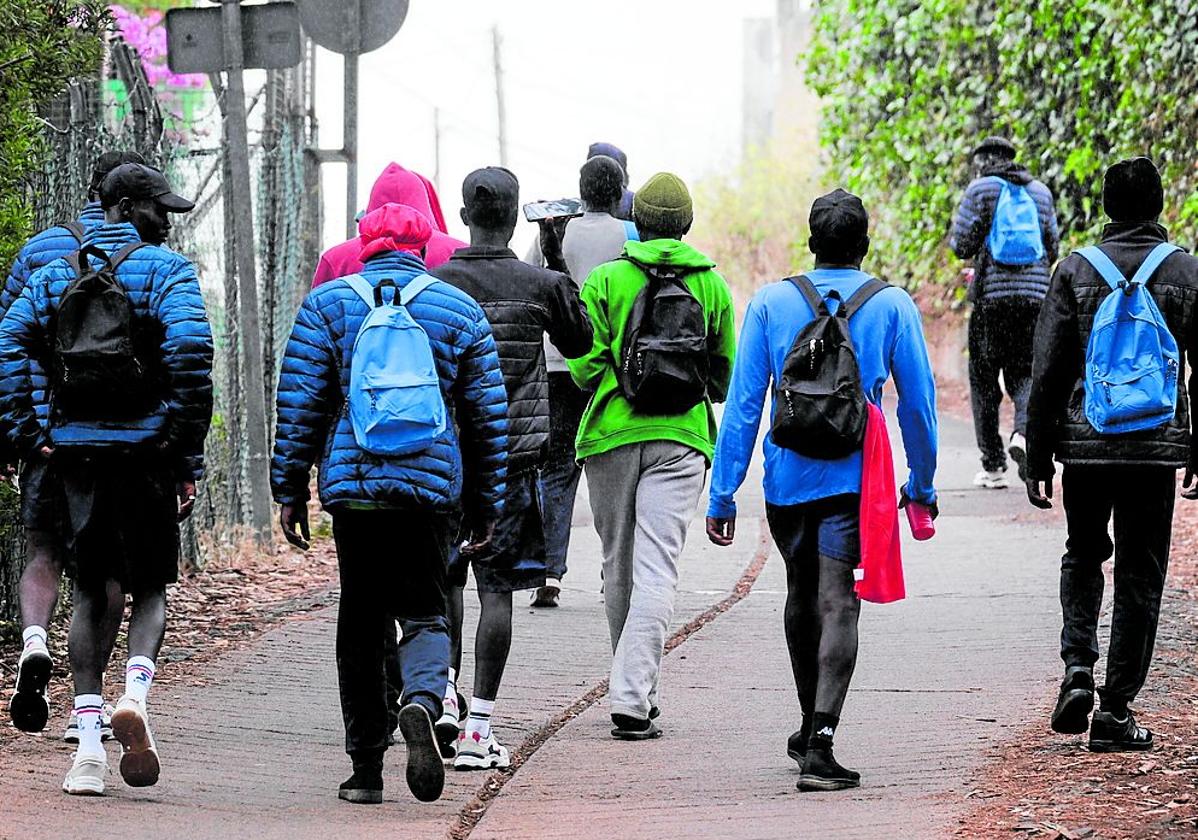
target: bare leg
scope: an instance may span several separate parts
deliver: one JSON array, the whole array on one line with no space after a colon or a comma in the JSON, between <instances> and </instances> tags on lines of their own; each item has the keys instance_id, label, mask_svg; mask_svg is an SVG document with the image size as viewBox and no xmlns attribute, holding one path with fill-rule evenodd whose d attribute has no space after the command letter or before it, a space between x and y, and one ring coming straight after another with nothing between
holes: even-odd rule
<instances>
[{"instance_id":1,"label":"bare leg","mask_svg":"<svg viewBox=\"0 0 1198 840\"><path fill-rule=\"evenodd\" d=\"M481 611L476 635L475 654L474 697L491 701L496 700L511 646L513 596L511 592L501 593L491 593L479 592Z\"/></svg>"},{"instance_id":2,"label":"bare leg","mask_svg":"<svg viewBox=\"0 0 1198 840\"><path fill-rule=\"evenodd\" d=\"M37 626L48 628L57 605L60 581L62 573L62 562L55 537L50 532L38 530L26 530L27 561L19 585L20 604L23 627Z\"/></svg>"}]
</instances>

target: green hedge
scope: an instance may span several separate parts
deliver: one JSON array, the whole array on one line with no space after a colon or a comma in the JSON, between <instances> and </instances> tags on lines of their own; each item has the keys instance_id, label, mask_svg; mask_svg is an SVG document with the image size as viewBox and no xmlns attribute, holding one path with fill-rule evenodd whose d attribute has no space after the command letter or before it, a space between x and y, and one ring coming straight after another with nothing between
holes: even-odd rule
<instances>
[{"instance_id":1,"label":"green hedge","mask_svg":"<svg viewBox=\"0 0 1198 840\"><path fill-rule=\"evenodd\" d=\"M988 0L824 0L818 4L812 46L806 58L809 83L824 100L822 137L834 178L862 196L876 220L874 268L907 283L951 280L956 268L946 249L946 232L954 206L969 178L968 152L984 134L1004 134L1019 146L1022 160L1054 191L1067 246L1094 236L1101 226L1101 172L1119 157L1149 154L1163 170L1167 193L1166 221L1179 241L1191 244L1198 229L1198 72L1198 5L1187 0Z\"/></svg>"}]
</instances>

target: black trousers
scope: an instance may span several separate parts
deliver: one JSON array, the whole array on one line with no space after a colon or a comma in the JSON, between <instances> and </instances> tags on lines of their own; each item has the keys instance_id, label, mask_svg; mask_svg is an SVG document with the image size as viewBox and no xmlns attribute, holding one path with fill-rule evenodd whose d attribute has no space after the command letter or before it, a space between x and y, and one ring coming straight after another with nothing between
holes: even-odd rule
<instances>
[{"instance_id":1,"label":"black trousers","mask_svg":"<svg viewBox=\"0 0 1198 840\"><path fill-rule=\"evenodd\" d=\"M419 702L435 720L441 713L441 704L448 677L450 645L447 605L446 565L450 530L447 518L426 512L349 510L333 513L333 529L338 555L341 585L336 644L340 696L346 735L346 751L351 755L383 751L394 724L394 699L388 695L402 685L403 702ZM403 635L395 645L395 622L399 622ZM387 658L396 660L388 668ZM390 672L399 678L387 679Z\"/></svg>"},{"instance_id":2,"label":"black trousers","mask_svg":"<svg viewBox=\"0 0 1198 840\"><path fill-rule=\"evenodd\" d=\"M1061 654L1066 666L1093 666L1099 657L1098 626L1104 587L1103 563L1114 555L1114 593L1104 698L1129 704L1145 683L1154 648L1161 600L1167 570L1176 490L1176 470L1162 467L1066 465L1062 478L1063 503L1069 529L1059 588L1063 619ZM1114 542L1107 532L1113 517Z\"/></svg>"},{"instance_id":3,"label":"black trousers","mask_svg":"<svg viewBox=\"0 0 1198 840\"><path fill-rule=\"evenodd\" d=\"M1013 297L978 302L975 306L969 320L968 337L970 390L976 437L984 469L994 471L1005 469L1007 463L1006 448L1000 432L1000 407L1003 395L999 380L1000 374L1015 408L1015 431L1026 435L1027 404L1030 397L1034 331L1041 303L1033 298Z\"/></svg>"}]
</instances>

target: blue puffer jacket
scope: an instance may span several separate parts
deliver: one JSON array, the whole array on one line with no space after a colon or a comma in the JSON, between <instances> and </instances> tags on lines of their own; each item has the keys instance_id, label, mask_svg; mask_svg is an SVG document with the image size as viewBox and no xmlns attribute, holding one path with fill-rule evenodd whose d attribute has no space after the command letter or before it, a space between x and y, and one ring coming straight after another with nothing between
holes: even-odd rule
<instances>
[{"instance_id":1,"label":"blue puffer jacket","mask_svg":"<svg viewBox=\"0 0 1198 840\"><path fill-rule=\"evenodd\" d=\"M310 468L319 460L319 497L325 508L383 508L429 510L453 514L462 509L477 522L493 520L501 509L506 477L507 407L505 388L494 341L485 315L477 303L448 284L438 283L425 290L409 305L409 312L429 336L445 399L457 420L448 429L430 449L405 456L382 459L358 448L346 408L354 341L370 309L346 282L335 281L320 285L308 295L300 309L283 360L277 399L277 429L272 471L273 496L279 503L299 503L308 500ZM388 251L367 261L361 273L372 285L391 277L400 288L425 271L422 261L414 255Z\"/></svg>"},{"instance_id":2,"label":"blue puffer jacket","mask_svg":"<svg viewBox=\"0 0 1198 840\"><path fill-rule=\"evenodd\" d=\"M970 183L954 216L950 236L950 246L958 258L974 260L975 276L970 296L975 302L1010 297L1025 297L1042 301L1047 293L1052 266L1058 257L1059 237L1053 197L1049 189L1018 164L1009 163L992 170ZM1009 266L995 263L989 253L986 242L991 229L995 207L1002 190L1003 180L1025 187L1037 205L1045 257L1039 262L1026 266Z\"/></svg>"},{"instance_id":3,"label":"blue puffer jacket","mask_svg":"<svg viewBox=\"0 0 1198 840\"><path fill-rule=\"evenodd\" d=\"M58 447L134 446L163 446L175 462L179 479L200 479L203 471L203 445L212 415L212 338L194 266L184 257L163 246L146 245L131 254L117 269L117 277L126 290L133 310L135 330L145 341L160 345L161 358L141 360L159 375L159 406L148 415L116 421L66 419L51 412L50 396L44 386L52 341L51 323L63 294L77 275L64 258L36 271L0 323L0 417L17 452L24 455L49 442ZM139 239L136 229L128 223L106 223L92 230L84 240L110 254Z\"/></svg>"},{"instance_id":4,"label":"blue puffer jacket","mask_svg":"<svg viewBox=\"0 0 1198 840\"><path fill-rule=\"evenodd\" d=\"M0 318L20 295L32 274L44 266L79 249L80 243L67 228L60 225L40 231L28 240L17 255L0 295ZM104 223L104 214L97 200L86 205L77 220L86 234Z\"/></svg>"}]
</instances>

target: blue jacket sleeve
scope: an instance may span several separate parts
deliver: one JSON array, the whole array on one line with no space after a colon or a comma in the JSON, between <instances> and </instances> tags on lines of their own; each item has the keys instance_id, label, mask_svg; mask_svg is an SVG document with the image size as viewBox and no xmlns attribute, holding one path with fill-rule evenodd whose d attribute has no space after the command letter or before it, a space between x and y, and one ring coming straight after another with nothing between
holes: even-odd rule
<instances>
[{"instance_id":1,"label":"blue jacket sleeve","mask_svg":"<svg viewBox=\"0 0 1198 840\"><path fill-rule=\"evenodd\" d=\"M178 257L170 267L153 300L153 314L163 327L162 356L169 379L167 394L167 438L171 451L182 460L180 479L199 480L204 474L204 442L211 422L213 407L212 370L213 362L213 341L198 281L190 262Z\"/></svg>"},{"instance_id":2,"label":"blue jacket sleeve","mask_svg":"<svg viewBox=\"0 0 1198 840\"><path fill-rule=\"evenodd\" d=\"M936 500L934 481L937 464L938 436L935 383L918 309L910 298L904 295L905 303L891 358L891 368L898 396L897 415L903 440L910 475L905 490L911 500L932 505Z\"/></svg>"},{"instance_id":3,"label":"blue jacket sleeve","mask_svg":"<svg viewBox=\"0 0 1198 840\"><path fill-rule=\"evenodd\" d=\"M494 338L484 313L476 304L477 313L474 330L468 347L460 358L458 376L454 394L455 414L458 423L462 456L464 485L467 495L463 500L463 507L468 521L479 524L495 520L502 511L506 480L508 422L507 417L507 397Z\"/></svg>"},{"instance_id":4,"label":"blue jacket sleeve","mask_svg":"<svg viewBox=\"0 0 1198 840\"><path fill-rule=\"evenodd\" d=\"M0 322L0 420L13 447L19 457L24 457L47 442L45 433L38 422L33 393L30 359L37 354L44 339L44 332L39 314L39 301L44 306L43 284L27 284L21 294L11 305Z\"/></svg>"},{"instance_id":5,"label":"blue jacket sleeve","mask_svg":"<svg viewBox=\"0 0 1198 840\"><path fill-rule=\"evenodd\" d=\"M949 241L950 247L956 256L961 259L973 259L981 251L990 223L990 215L993 211L985 207L982 198L983 183L980 179L972 182L968 187L953 217Z\"/></svg>"},{"instance_id":6,"label":"blue jacket sleeve","mask_svg":"<svg viewBox=\"0 0 1198 840\"><path fill-rule=\"evenodd\" d=\"M19 296L26 285L30 274L30 254L27 246L19 252L7 277L3 288L0 292L0 316L5 314Z\"/></svg>"},{"instance_id":7,"label":"blue jacket sleeve","mask_svg":"<svg viewBox=\"0 0 1198 840\"><path fill-rule=\"evenodd\" d=\"M708 516L728 519L736 515L734 496L746 477L759 430L764 402L771 378L771 371L765 308L755 298L746 310L723 416L717 438L712 470Z\"/></svg>"},{"instance_id":8,"label":"blue jacket sleeve","mask_svg":"<svg viewBox=\"0 0 1198 840\"><path fill-rule=\"evenodd\" d=\"M308 294L300 308L283 357L277 392L277 426L271 469L272 494L280 504L303 504L309 499L311 470L322 450L341 403L340 373L335 349L329 330L314 302L314 294Z\"/></svg>"}]
</instances>

